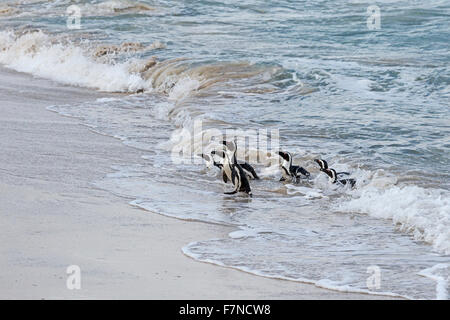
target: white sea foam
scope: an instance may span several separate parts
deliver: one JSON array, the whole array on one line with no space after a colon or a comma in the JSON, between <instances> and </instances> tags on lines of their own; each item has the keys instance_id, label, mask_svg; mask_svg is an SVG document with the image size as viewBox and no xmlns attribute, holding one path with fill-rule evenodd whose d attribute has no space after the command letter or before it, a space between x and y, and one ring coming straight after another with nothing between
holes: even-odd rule
<instances>
[{"instance_id":1,"label":"white sea foam","mask_svg":"<svg viewBox=\"0 0 450 320\"><path fill-rule=\"evenodd\" d=\"M353 286L339 284L338 282L330 280L331 279L322 279L315 282L313 283L318 287L319 287L331 290L348 293L361 293L375 295L387 296L396 297L400 297L413 300L411 299L413 298L406 296L397 294L390 292L381 292L373 291L366 289L360 289L352 287Z\"/></svg>"},{"instance_id":2,"label":"white sea foam","mask_svg":"<svg viewBox=\"0 0 450 320\"><path fill-rule=\"evenodd\" d=\"M305 198L309 199L314 198L318 198L323 197L322 191L320 189L316 189L302 186L300 185L288 184L287 186L286 184L287 192L288 194L292 195L296 194L300 194L304 196Z\"/></svg>"},{"instance_id":3,"label":"white sea foam","mask_svg":"<svg viewBox=\"0 0 450 320\"><path fill-rule=\"evenodd\" d=\"M122 92L153 91L167 95L171 101L177 102L197 92L202 86L207 87L214 83L228 80L227 72L234 77L234 73L242 66L251 70L242 72L242 77L251 76L260 72L251 69L250 64L230 64L203 66L190 68L187 64L183 64L186 59L179 59L167 60L159 63L155 57L145 60L132 57L120 62L114 61L111 57L118 56L124 52L145 51L164 48L164 44L158 41L148 46L137 43L125 43L119 46L109 45L94 47L90 44L81 46L67 39L62 39L40 31L26 31L22 33L5 31L0 31L0 63L12 69L70 85L92 88L107 92ZM218 77L216 70L220 70L226 74L222 77L220 72Z\"/></svg>"},{"instance_id":4,"label":"white sea foam","mask_svg":"<svg viewBox=\"0 0 450 320\"><path fill-rule=\"evenodd\" d=\"M97 3L74 3L79 6L84 16L92 16L90 15L98 16L105 15L105 16L122 14L126 13L130 13L149 14L155 11L155 8L143 2L130 0L108 0L104 1L97 1ZM61 4L55 3L55 7Z\"/></svg>"},{"instance_id":5,"label":"white sea foam","mask_svg":"<svg viewBox=\"0 0 450 320\"><path fill-rule=\"evenodd\" d=\"M380 218L391 219L394 224L398 225L401 231L412 233L415 239L428 242L433 245L434 250L441 253L450 254L450 196L445 190L431 189L427 189L412 185L402 186L397 186L393 185L388 187L382 188L376 187L373 183L355 192L352 198L348 201L342 202L340 206L341 210L367 213L372 216Z\"/></svg>"},{"instance_id":6,"label":"white sea foam","mask_svg":"<svg viewBox=\"0 0 450 320\"><path fill-rule=\"evenodd\" d=\"M98 63L84 51L81 47L71 44L54 43L50 36L40 31L36 32L29 32L22 35L17 35L10 31L4 31L0 33L0 62L6 66L20 72L30 73L37 76L57 81L66 84L94 88L104 91L113 92L134 92L145 87L145 81L137 74L129 73L126 63L108 64Z\"/></svg>"},{"instance_id":7,"label":"white sea foam","mask_svg":"<svg viewBox=\"0 0 450 320\"><path fill-rule=\"evenodd\" d=\"M117 98L99 98L95 100L97 101L96 102L104 103L106 102L111 102L120 100Z\"/></svg>"},{"instance_id":8,"label":"white sea foam","mask_svg":"<svg viewBox=\"0 0 450 320\"><path fill-rule=\"evenodd\" d=\"M237 230L230 233L229 232L229 237L233 239L238 239L252 237L258 236L259 233L269 233L273 230L266 228L253 228L241 226L240 225L239 230Z\"/></svg>"},{"instance_id":9,"label":"white sea foam","mask_svg":"<svg viewBox=\"0 0 450 320\"><path fill-rule=\"evenodd\" d=\"M124 0L107 0L109 1L104 1L97 4L86 4L81 8L90 14L97 14L95 15L101 14L105 15L109 14L126 13L130 12L143 13L147 13L156 9L144 3L136 1Z\"/></svg>"}]
</instances>

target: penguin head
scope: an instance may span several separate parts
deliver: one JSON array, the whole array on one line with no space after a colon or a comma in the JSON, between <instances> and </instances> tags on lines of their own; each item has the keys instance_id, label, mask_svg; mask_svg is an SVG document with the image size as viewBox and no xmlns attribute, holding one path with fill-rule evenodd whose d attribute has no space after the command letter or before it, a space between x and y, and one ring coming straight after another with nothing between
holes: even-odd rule
<instances>
[{"instance_id":1,"label":"penguin head","mask_svg":"<svg viewBox=\"0 0 450 320\"><path fill-rule=\"evenodd\" d=\"M223 140L222 143L225 147L225 151L227 155L231 162L237 162L236 153L237 155L237 148L236 141L229 141Z\"/></svg>"},{"instance_id":2,"label":"penguin head","mask_svg":"<svg viewBox=\"0 0 450 320\"><path fill-rule=\"evenodd\" d=\"M315 162L319 164L320 168L320 171L326 171L324 170L328 169L328 164L325 160L319 159L314 159Z\"/></svg>"},{"instance_id":3,"label":"penguin head","mask_svg":"<svg viewBox=\"0 0 450 320\"><path fill-rule=\"evenodd\" d=\"M285 166L290 167L290 166L292 163L292 157L290 153L288 152L278 151L277 154L284 160L281 166Z\"/></svg>"}]
</instances>

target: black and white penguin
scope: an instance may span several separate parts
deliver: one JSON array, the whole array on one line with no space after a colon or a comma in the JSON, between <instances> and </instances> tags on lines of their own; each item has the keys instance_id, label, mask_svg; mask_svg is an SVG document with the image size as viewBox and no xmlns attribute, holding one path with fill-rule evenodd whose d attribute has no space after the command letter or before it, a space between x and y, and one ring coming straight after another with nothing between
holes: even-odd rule
<instances>
[{"instance_id":1,"label":"black and white penguin","mask_svg":"<svg viewBox=\"0 0 450 320\"><path fill-rule=\"evenodd\" d=\"M315 162L319 164L320 167L320 171L324 172L328 169L328 165L327 161L326 161L322 159L314 159ZM338 178L341 176L348 175L350 175L350 173L346 172L338 172L336 173Z\"/></svg>"},{"instance_id":2,"label":"black and white penguin","mask_svg":"<svg viewBox=\"0 0 450 320\"><path fill-rule=\"evenodd\" d=\"M302 176L309 178L310 174L307 170L300 166L296 166L292 165L292 155L288 152L284 152L280 151L276 153L283 159L283 160L281 164L280 163L282 173L282 177L279 181L286 181L284 180L290 179L297 183Z\"/></svg>"},{"instance_id":3,"label":"black and white penguin","mask_svg":"<svg viewBox=\"0 0 450 320\"><path fill-rule=\"evenodd\" d=\"M356 182L356 180L351 178L342 179L338 178L338 176L335 170L331 168L332 169L327 169L323 171L330 177L332 183L336 184L345 185L350 185L352 189L353 187L354 189Z\"/></svg>"},{"instance_id":4,"label":"black and white penguin","mask_svg":"<svg viewBox=\"0 0 450 320\"><path fill-rule=\"evenodd\" d=\"M254 180L259 180L260 179L253 167L248 163L244 161L239 161L239 164L243 170L247 178ZM226 148L229 153L231 159L233 163L238 163L236 155L237 151L237 146L236 141L227 141L223 140L222 143Z\"/></svg>"},{"instance_id":5,"label":"black and white penguin","mask_svg":"<svg viewBox=\"0 0 450 320\"><path fill-rule=\"evenodd\" d=\"M234 194L238 192L242 192L247 193L252 198L252 194L249 182L242 168L239 164L234 162L230 156L226 151L213 151L212 153L220 156L224 158L223 165L223 177L225 184L229 180L234 184L234 190L230 192L225 192L225 194Z\"/></svg>"}]
</instances>

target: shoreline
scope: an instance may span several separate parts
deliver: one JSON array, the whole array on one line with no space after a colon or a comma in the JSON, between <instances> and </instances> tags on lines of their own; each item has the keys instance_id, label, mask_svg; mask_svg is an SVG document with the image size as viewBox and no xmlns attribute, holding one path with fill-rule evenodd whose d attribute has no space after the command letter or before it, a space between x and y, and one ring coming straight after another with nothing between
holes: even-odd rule
<instances>
[{"instance_id":1,"label":"shoreline","mask_svg":"<svg viewBox=\"0 0 450 320\"><path fill-rule=\"evenodd\" d=\"M0 147L0 220L2 227L0 252L0 298L7 299L393 299L393 297L358 293L346 293L324 289L310 284L259 276L234 269L197 261L181 252L188 243L227 235L233 228L225 226L167 217L131 206L125 199L94 187L92 182L113 171L110 166L128 163L139 163L142 152L111 137L94 133L74 118L64 117L45 108L50 105L86 101L114 94L66 86L0 67L1 132ZM66 267L77 264L81 270L81 290L68 290L66 286Z\"/></svg>"}]
</instances>

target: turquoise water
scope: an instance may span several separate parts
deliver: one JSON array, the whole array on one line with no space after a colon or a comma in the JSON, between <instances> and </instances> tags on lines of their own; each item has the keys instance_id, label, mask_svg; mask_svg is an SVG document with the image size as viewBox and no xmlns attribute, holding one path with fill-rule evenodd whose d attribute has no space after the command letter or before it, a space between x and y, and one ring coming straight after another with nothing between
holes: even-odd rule
<instances>
[{"instance_id":1,"label":"turquoise water","mask_svg":"<svg viewBox=\"0 0 450 320\"><path fill-rule=\"evenodd\" d=\"M380 29L370 30L367 25L367 9L371 1L248 1L244 4L236 1L21 1L7 1L13 13L0 15L0 37L3 43L0 63L14 69L65 83L111 92L121 92L116 98L100 100L78 105L53 106L52 110L76 117L97 131L122 139L128 145L148 151L142 165L115 168L116 172L96 184L112 192L136 199L133 204L151 211L180 218L235 225L240 231L227 238L193 243L182 249L196 259L233 267L261 275L308 282L340 290L366 290L367 266L378 265L382 271L382 288L368 291L398 294L415 298L436 298L435 281L416 273L450 261L450 163L449 70L450 6L448 1L382 1L376 3L380 10ZM280 183L277 166L268 164L274 157L265 153L255 164L264 180L252 183L254 198L224 196L218 172L206 169L201 162L178 164L168 160L174 147L191 146L185 132L192 133L194 121L202 119L204 130L279 130L280 148L293 152L296 162L312 172L313 180L298 185ZM320 173L312 160L317 157L327 159L332 167L351 172L358 181L356 190L333 188ZM66 8L72 4L78 5L81 13L81 30L67 29ZM448 284L449 267L436 270ZM150 68L142 67L153 55L158 63ZM137 49L123 49L126 42L139 43ZM248 156L258 151L250 145L241 156ZM215 145L208 140L200 143L207 151ZM108 55L100 55L98 49L109 47Z\"/></svg>"}]
</instances>

